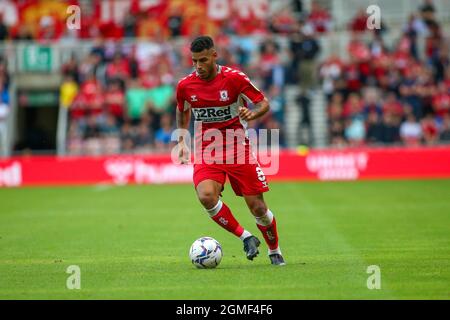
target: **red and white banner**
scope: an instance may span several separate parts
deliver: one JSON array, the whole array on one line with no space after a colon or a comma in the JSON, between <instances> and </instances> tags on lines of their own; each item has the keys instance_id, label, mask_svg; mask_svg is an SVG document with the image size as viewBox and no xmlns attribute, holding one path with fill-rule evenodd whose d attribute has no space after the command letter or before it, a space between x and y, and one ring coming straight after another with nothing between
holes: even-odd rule
<instances>
[{"instance_id":1,"label":"red and white banner","mask_svg":"<svg viewBox=\"0 0 450 320\"><path fill-rule=\"evenodd\" d=\"M314 150L309 152L283 151L278 157L273 157L270 161L279 161L279 169L277 174L268 177L269 181L334 180L387 179L433 178L450 178L450 147L434 147L432 148L403 148L330 150ZM0 187L53 185L132 184L192 183L193 166L183 166L172 163L170 155L161 155L157 156L120 156L98 157L16 157L5 159L0 159Z\"/></svg>"},{"instance_id":2,"label":"red and white banner","mask_svg":"<svg viewBox=\"0 0 450 320\"><path fill-rule=\"evenodd\" d=\"M280 167L275 179L286 180L344 180L377 179L444 178L450 178L450 147L434 147L432 148L394 148L372 149L325 150L308 152L302 156L294 152L285 152L280 158Z\"/></svg>"}]
</instances>

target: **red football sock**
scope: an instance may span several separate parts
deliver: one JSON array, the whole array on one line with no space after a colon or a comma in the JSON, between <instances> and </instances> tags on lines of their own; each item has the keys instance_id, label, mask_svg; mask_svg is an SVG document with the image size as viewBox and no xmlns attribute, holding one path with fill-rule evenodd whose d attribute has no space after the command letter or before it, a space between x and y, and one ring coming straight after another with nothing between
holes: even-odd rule
<instances>
[{"instance_id":1,"label":"red football sock","mask_svg":"<svg viewBox=\"0 0 450 320\"><path fill-rule=\"evenodd\" d=\"M261 232L270 250L274 250L278 248L278 236L275 217L274 216L272 221L269 225L265 226L258 224L257 225L258 228Z\"/></svg>"},{"instance_id":2,"label":"red football sock","mask_svg":"<svg viewBox=\"0 0 450 320\"><path fill-rule=\"evenodd\" d=\"M223 228L230 232L239 237L244 233L244 229L235 218L230 210L220 199L218 203L213 209L207 210L213 220L219 225Z\"/></svg>"}]
</instances>

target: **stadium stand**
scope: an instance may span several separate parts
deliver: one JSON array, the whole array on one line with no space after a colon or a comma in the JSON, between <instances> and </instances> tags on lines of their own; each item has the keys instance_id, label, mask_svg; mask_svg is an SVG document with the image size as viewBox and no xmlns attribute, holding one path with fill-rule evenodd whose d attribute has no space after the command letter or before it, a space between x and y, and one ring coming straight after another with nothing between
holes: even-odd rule
<instances>
[{"instance_id":1,"label":"stadium stand","mask_svg":"<svg viewBox=\"0 0 450 320\"><path fill-rule=\"evenodd\" d=\"M450 115L450 63L446 29L449 19L445 1L370 1L392 9L382 15L381 29L368 30L366 26L367 16L365 1L352 4L341 0L295 1L259 1L260 6L248 5L245 13L229 2L229 7L199 5L189 6L194 1L168 1L152 6L144 1L52 1L5 1L0 7L0 35L2 59L0 63L0 83L2 90L0 109L0 133L4 155L9 145L15 153L28 152L33 149L47 149L47 144L34 147L25 134L15 132L28 123L18 125L21 111L8 112L13 105L26 105L25 98L9 99L17 85L9 86L8 70L14 72L32 63L19 58L28 45L51 49L56 62L47 70L58 84L59 109L54 147L61 155L167 152L172 145L168 134L174 126L174 91L177 80L192 70L188 47L190 40L198 34L207 33L214 36L219 52L219 63L243 70L270 98L272 109L270 115L251 124L255 128L281 128L281 146L295 147L301 144L315 146L414 145L448 143ZM65 25L67 14L56 14L62 5L78 4L83 14L80 30L69 30ZM28 10L49 13L32 19ZM36 127L33 136L40 132ZM189 7L192 12L182 10Z\"/></svg>"},{"instance_id":2,"label":"stadium stand","mask_svg":"<svg viewBox=\"0 0 450 320\"><path fill-rule=\"evenodd\" d=\"M397 40L388 46L385 40L386 34L390 31L384 22L380 30L370 31L361 25L366 13L360 10L348 26L351 36L344 59L334 54L326 58L319 70L323 90L327 97L328 105L328 122L330 143L337 146L346 145L354 146L388 144L416 145L421 144L434 144L445 141L439 139L449 116L449 83L450 77L448 44L441 23L437 19L432 0L427 2L405 19ZM419 49L419 38L423 39L423 46Z\"/></svg>"}]
</instances>

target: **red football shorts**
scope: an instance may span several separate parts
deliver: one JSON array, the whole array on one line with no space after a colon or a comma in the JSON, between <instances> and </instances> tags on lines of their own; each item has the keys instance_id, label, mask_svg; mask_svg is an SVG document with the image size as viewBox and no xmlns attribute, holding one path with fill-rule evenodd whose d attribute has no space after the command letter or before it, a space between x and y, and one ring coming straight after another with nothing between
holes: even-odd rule
<instances>
[{"instance_id":1,"label":"red football shorts","mask_svg":"<svg viewBox=\"0 0 450 320\"><path fill-rule=\"evenodd\" d=\"M255 163L253 164L195 164L193 177L195 188L201 182L205 180L213 180L223 185L225 184L227 175L234 193L239 196L248 195L257 195L269 191L267 180L261 168Z\"/></svg>"}]
</instances>

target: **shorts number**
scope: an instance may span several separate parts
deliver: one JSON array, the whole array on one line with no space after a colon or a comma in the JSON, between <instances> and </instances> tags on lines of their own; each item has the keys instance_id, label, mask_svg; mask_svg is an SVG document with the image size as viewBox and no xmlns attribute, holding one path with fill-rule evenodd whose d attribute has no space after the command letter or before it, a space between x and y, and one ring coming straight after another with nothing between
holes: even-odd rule
<instances>
[{"instance_id":1,"label":"shorts number","mask_svg":"<svg viewBox=\"0 0 450 320\"><path fill-rule=\"evenodd\" d=\"M266 178L261 168L259 167L257 167L256 170L258 177L258 179L262 182L266 180Z\"/></svg>"}]
</instances>

